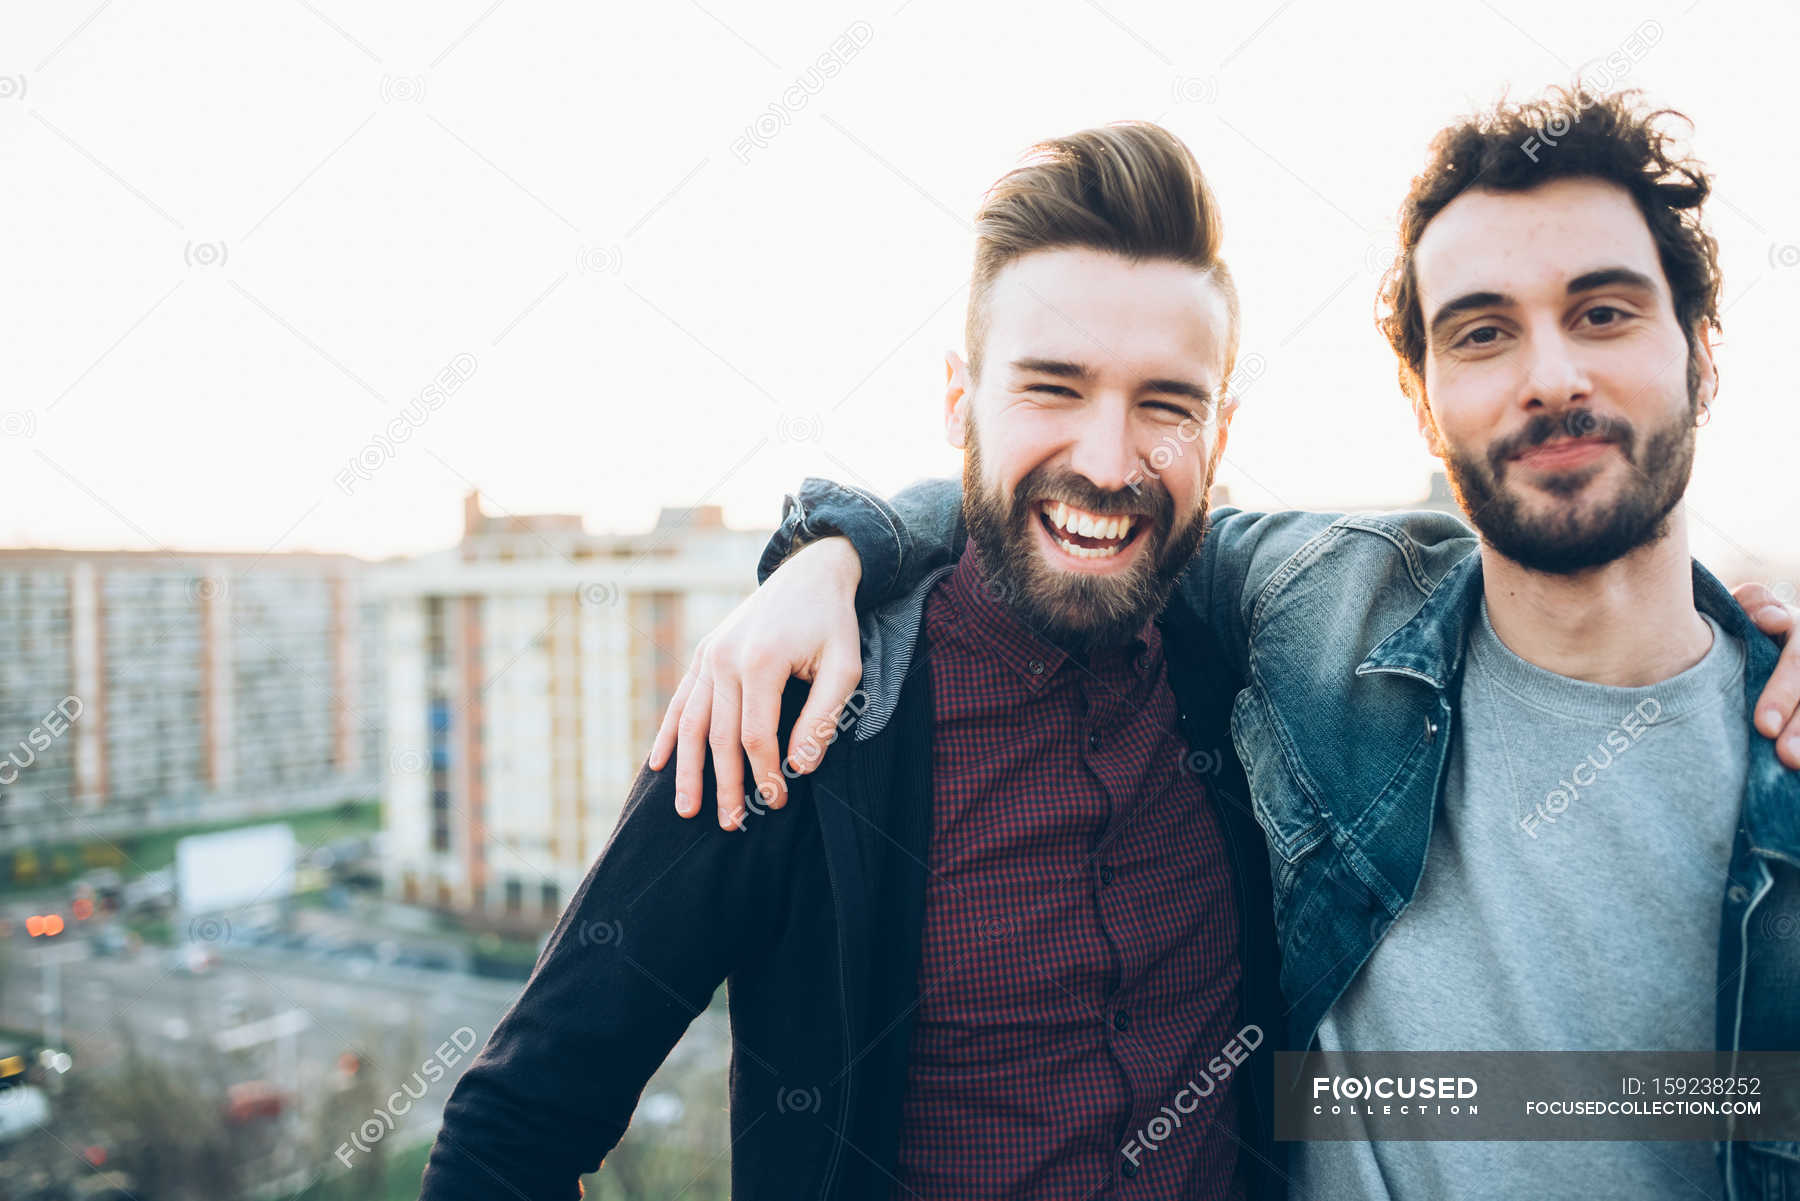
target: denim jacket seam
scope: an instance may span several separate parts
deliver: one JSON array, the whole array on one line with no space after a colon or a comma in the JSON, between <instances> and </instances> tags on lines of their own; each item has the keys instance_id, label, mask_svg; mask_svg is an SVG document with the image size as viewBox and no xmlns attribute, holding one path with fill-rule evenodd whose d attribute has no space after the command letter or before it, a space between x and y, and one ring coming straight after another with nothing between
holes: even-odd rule
<instances>
[{"instance_id":1,"label":"denim jacket seam","mask_svg":"<svg viewBox=\"0 0 1800 1201\"><path fill-rule=\"evenodd\" d=\"M1247 625L1250 663L1253 676L1256 657L1256 631L1263 622L1263 611L1270 598L1288 584L1298 572L1317 560L1327 546L1334 541L1345 519L1339 519L1307 540L1277 567L1257 593L1251 604Z\"/></svg>"},{"instance_id":2,"label":"denim jacket seam","mask_svg":"<svg viewBox=\"0 0 1800 1201\"><path fill-rule=\"evenodd\" d=\"M1373 535L1389 542L1399 551L1406 565L1409 577L1422 596L1429 596L1443 580L1443 575L1433 580L1425 568L1420 556L1420 544L1410 534L1388 522L1374 520L1365 515L1348 515L1335 524L1346 530Z\"/></svg>"},{"instance_id":3,"label":"denim jacket seam","mask_svg":"<svg viewBox=\"0 0 1800 1201\"><path fill-rule=\"evenodd\" d=\"M1738 943L1740 951L1740 960L1735 970L1735 1001L1733 1017L1730 1068L1735 1073L1742 1050L1744 1014L1749 986L1748 976L1744 969L1748 959L1750 947L1750 918L1758 902L1772 890L1774 885L1773 874L1768 872L1766 865L1762 865L1763 878L1757 891L1747 902L1739 919ZM1728 1124L1728 1131L1736 1125L1734 1120Z\"/></svg>"},{"instance_id":4,"label":"denim jacket seam","mask_svg":"<svg viewBox=\"0 0 1800 1201\"><path fill-rule=\"evenodd\" d=\"M1752 854L1765 859L1776 859L1800 870L1800 859L1774 848L1762 846L1752 840L1748 843L1748 848Z\"/></svg>"},{"instance_id":5,"label":"denim jacket seam","mask_svg":"<svg viewBox=\"0 0 1800 1201\"><path fill-rule=\"evenodd\" d=\"M868 491L854 484L838 483L838 486L868 502L885 524L894 544L896 552L896 574L900 560L906 555L908 548L902 530L896 522L888 504Z\"/></svg>"},{"instance_id":6,"label":"denim jacket seam","mask_svg":"<svg viewBox=\"0 0 1800 1201\"><path fill-rule=\"evenodd\" d=\"M1270 726L1275 732L1283 758L1329 838L1344 854L1347 861L1363 857L1360 847L1353 857L1339 839L1355 840L1355 828L1345 829L1319 801L1321 790L1307 768L1285 720L1268 699L1257 669L1257 629L1264 623L1263 605L1298 573L1318 559L1342 533L1355 530L1374 534L1395 545L1405 557L1411 539L1403 535L1394 536L1391 531L1370 529L1356 523L1367 519L1351 515L1338 519L1310 539L1285 560L1259 592L1252 608L1248 642L1251 686L1257 687ZM1377 796L1386 796L1405 765L1401 765ZM1353 868L1354 873L1371 892L1377 891L1360 868ZM1409 557L1409 572L1416 587L1420 579L1412 571ZM1317 839L1308 850L1316 849Z\"/></svg>"},{"instance_id":7,"label":"denim jacket seam","mask_svg":"<svg viewBox=\"0 0 1800 1201\"><path fill-rule=\"evenodd\" d=\"M1248 690L1250 702L1262 709L1269 728L1273 729L1280 744L1283 760L1292 767L1300 790L1313 818L1296 838L1286 839L1265 830L1265 836L1285 861L1295 866L1317 848L1320 843L1333 837L1333 827L1317 797L1310 778L1300 767L1292 754L1288 734L1262 689ZM1261 826L1261 815L1269 816L1269 825L1279 830L1275 815L1255 788L1249 790L1252 811ZM1230 720L1232 736L1236 734L1237 720L1235 710ZM1291 856L1284 847L1285 843L1302 844L1293 846Z\"/></svg>"}]
</instances>

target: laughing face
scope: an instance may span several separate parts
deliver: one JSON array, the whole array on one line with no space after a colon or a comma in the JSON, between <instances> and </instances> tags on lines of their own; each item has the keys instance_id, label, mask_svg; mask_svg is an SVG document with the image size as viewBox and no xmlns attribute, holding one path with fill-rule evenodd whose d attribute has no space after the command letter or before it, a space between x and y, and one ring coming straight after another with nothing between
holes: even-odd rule
<instances>
[{"instance_id":1,"label":"laughing face","mask_svg":"<svg viewBox=\"0 0 1800 1201\"><path fill-rule=\"evenodd\" d=\"M1170 261L1135 261L1088 249L1056 249L1024 255L1001 272L990 295L982 379L971 382L964 360L950 355L946 429L952 443L965 449L964 497L970 536L998 593L1047 637L1076 649L1122 644L1158 612L1202 537L1208 485L1223 445L1231 407L1223 395L1229 309L1205 270Z\"/></svg>"},{"instance_id":2,"label":"laughing face","mask_svg":"<svg viewBox=\"0 0 1800 1201\"><path fill-rule=\"evenodd\" d=\"M1696 414L1717 386L1710 350L1698 337L1691 347L1679 323L1650 229L1626 190L1612 183L1572 177L1522 192L1470 191L1452 202L1425 228L1414 257L1427 334L1421 426L1445 464L1464 511L1492 548L1527 569L1564 574L1602 566L1662 537L1687 485L1693 462Z\"/></svg>"}]
</instances>

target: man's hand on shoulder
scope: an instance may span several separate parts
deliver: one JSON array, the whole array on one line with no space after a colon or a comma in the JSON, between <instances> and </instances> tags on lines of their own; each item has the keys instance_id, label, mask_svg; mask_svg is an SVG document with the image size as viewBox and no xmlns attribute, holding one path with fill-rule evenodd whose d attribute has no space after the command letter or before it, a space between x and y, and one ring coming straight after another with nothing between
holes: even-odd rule
<instances>
[{"instance_id":1,"label":"man's hand on shoulder","mask_svg":"<svg viewBox=\"0 0 1800 1201\"><path fill-rule=\"evenodd\" d=\"M862 567L848 539L832 536L798 550L701 642L665 713L648 762L652 770L661 770L674 751L677 763L675 805L682 817L694 817L702 810L701 782L707 748L712 748L720 825L728 829L740 828L747 806L742 756L747 755L760 803L776 809L786 803L786 777L779 754L778 731L782 695L790 676L813 682L810 694L792 730L786 757L789 772L801 774L814 769L830 742L839 714L861 680L861 651L854 601Z\"/></svg>"},{"instance_id":2,"label":"man's hand on shoulder","mask_svg":"<svg viewBox=\"0 0 1800 1201\"><path fill-rule=\"evenodd\" d=\"M1758 732L1775 741L1778 758L1789 768L1800 770L1800 636L1800 608L1784 602L1773 590L1760 583L1747 583L1733 589L1733 595L1760 631L1783 646L1782 655L1755 706L1753 722Z\"/></svg>"}]
</instances>

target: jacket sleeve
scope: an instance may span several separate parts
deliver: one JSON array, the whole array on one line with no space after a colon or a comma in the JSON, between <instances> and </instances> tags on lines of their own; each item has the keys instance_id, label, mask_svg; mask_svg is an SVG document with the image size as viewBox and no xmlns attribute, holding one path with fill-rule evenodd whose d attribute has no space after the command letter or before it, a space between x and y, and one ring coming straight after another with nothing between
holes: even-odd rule
<instances>
[{"instance_id":1,"label":"jacket sleeve","mask_svg":"<svg viewBox=\"0 0 1800 1201\"><path fill-rule=\"evenodd\" d=\"M1251 616L1258 595L1289 558L1343 515L1292 510L1272 513L1252 513L1225 506L1210 514L1207 532L1194 558L1178 581L1171 603L1186 606L1215 633L1218 647L1239 679L1247 678Z\"/></svg>"},{"instance_id":2,"label":"jacket sleeve","mask_svg":"<svg viewBox=\"0 0 1800 1201\"><path fill-rule=\"evenodd\" d=\"M888 501L859 488L812 476L785 499L782 523L766 546L758 570L759 582L765 580L791 553L814 541L837 534L848 537L861 559L862 574L856 597L857 611L864 612L911 591L926 575L961 556L965 538L960 480L932 479L913 484Z\"/></svg>"},{"instance_id":3,"label":"jacket sleeve","mask_svg":"<svg viewBox=\"0 0 1800 1201\"><path fill-rule=\"evenodd\" d=\"M1225 506L1214 513L1199 551L1178 583L1173 601L1191 608L1218 638L1218 646L1240 679L1247 676L1252 619L1259 597L1303 548L1344 518L1344 514L1290 510L1271 513L1250 513ZM1453 515L1435 510L1391 511L1379 515L1379 521L1412 542L1420 552L1452 563L1477 546L1472 530Z\"/></svg>"},{"instance_id":4,"label":"jacket sleeve","mask_svg":"<svg viewBox=\"0 0 1800 1201\"><path fill-rule=\"evenodd\" d=\"M782 906L775 901L790 873L785 856L803 822L812 820L808 806L730 833L712 822L684 822L673 809L673 764L661 772L640 771L614 834L558 921L525 987L450 1095L424 1177L422 1201L505 1197L525 1201L571 1201L578 1196L578 1176L595 1170L626 1129L640 1093L693 1018L707 1007L719 983L738 966L767 951Z\"/></svg>"},{"instance_id":5,"label":"jacket sleeve","mask_svg":"<svg viewBox=\"0 0 1800 1201\"><path fill-rule=\"evenodd\" d=\"M888 502L865 490L814 477L786 499L783 521L766 548L758 572L763 581L794 551L813 541L835 535L848 536L863 565L856 600L859 614L907 595L930 573L960 557L966 537L961 511L961 481L934 478L914 484ZM1207 535L1171 599L1211 626L1241 679L1246 669L1250 609L1255 596L1285 560L1340 516L1296 511L1267 514L1224 508L1212 514Z\"/></svg>"}]
</instances>

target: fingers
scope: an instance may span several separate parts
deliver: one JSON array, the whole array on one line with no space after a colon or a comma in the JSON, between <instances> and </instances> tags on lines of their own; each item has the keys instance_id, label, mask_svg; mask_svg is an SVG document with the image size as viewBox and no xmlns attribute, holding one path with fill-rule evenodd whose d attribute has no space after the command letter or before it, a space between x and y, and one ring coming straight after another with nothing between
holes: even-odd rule
<instances>
[{"instance_id":1,"label":"fingers","mask_svg":"<svg viewBox=\"0 0 1800 1201\"><path fill-rule=\"evenodd\" d=\"M713 698L713 685L709 674L702 666L696 677L678 724L676 803L678 813L685 817L693 817L700 812L708 734Z\"/></svg>"},{"instance_id":2,"label":"fingers","mask_svg":"<svg viewBox=\"0 0 1800 1201\"><path fill-rule=\"evenodd\" d=\"M659 771L664 767L670 754L677 744L679 724L687 699L692 691L699 665L699 653L682 678L664 713L647 763L652 770Z\"/></svg>"},{"instance_id":3,"label":"fingers","mask_svg":"<svg viewBox=\"0 0 1800 1201\"><path fill-rule=\"evenodd\" d=\"M1756 704L1755 725L1759 732L1775 741L1778 758L1789 768L1800 770L1800 637L1792 636L1796 621L1794 613L1783 606L1777 619L1766 608L1754 616L1758 628L1773 637L1788 635L1778 663Z\"/></svg>"},{"instance_id":4,"label":"fingers","mask_svg":"<svg viewBox=\"0 0 1800 1201\"><path fill-rule=\"evenodd\" d=\"M749 760L751 771L750 787L758 794L760 804L780 809L786 802L786 779L780 766L778 728L781 698L789 673L787 665L770 660L754 666L745 672L742 696L742 746Z\"/></svg>"},{"instance_id":5,"label":"fingers","mask_svg":"<svg viewBox=\"0 0 1800 1201\"><path fill-rule=\"evenodd\" d=\"M1785 643L1789 634L1793 632L1796 620L1796 611L1777 602L1772 602L1759 608L1749 610L1753 622L1759 630L1779 643Z\"/></svg>"},{"instance_id":6,"label":"fingers","mask_svg":"<svg viewBox=\"0 0 1800 1201\"><path fill-rule=\"evenodd\" d=\"M795 775L812 772L822 759L826 749L839 734L839 715L859 683L861 674L860 647L853 633L847 650L842 644L843 639L835 639L827 648L822 658L808 697L790 734L788 760Z\"/></svg>"},{"instance_id":7,"label":"fingers","mask_svg":"<svg viewBox=\"0 0 1800 1201\"><path fill-rule=\"evenodd\" d=\"M1779 605L1779 599L1771 589L1762 583L1750 582L1739 585L1732 589L1732 595L1742 609L1753 617L1761 610L1772 605Z\"/></svg>"},{"instance_id":8,"label":"fingers","mask_svg":"<svg viewBox=\"0 0 1800 1201\"><path fill-rule=\"evenodd\" d=\"M741 694L736 678L729 672L714 672L710 729L706 739L712 750L719 822L724 829L732 830L741 829L745 811L745 799L741 745Z\"/></svg>"}]
</instances>

